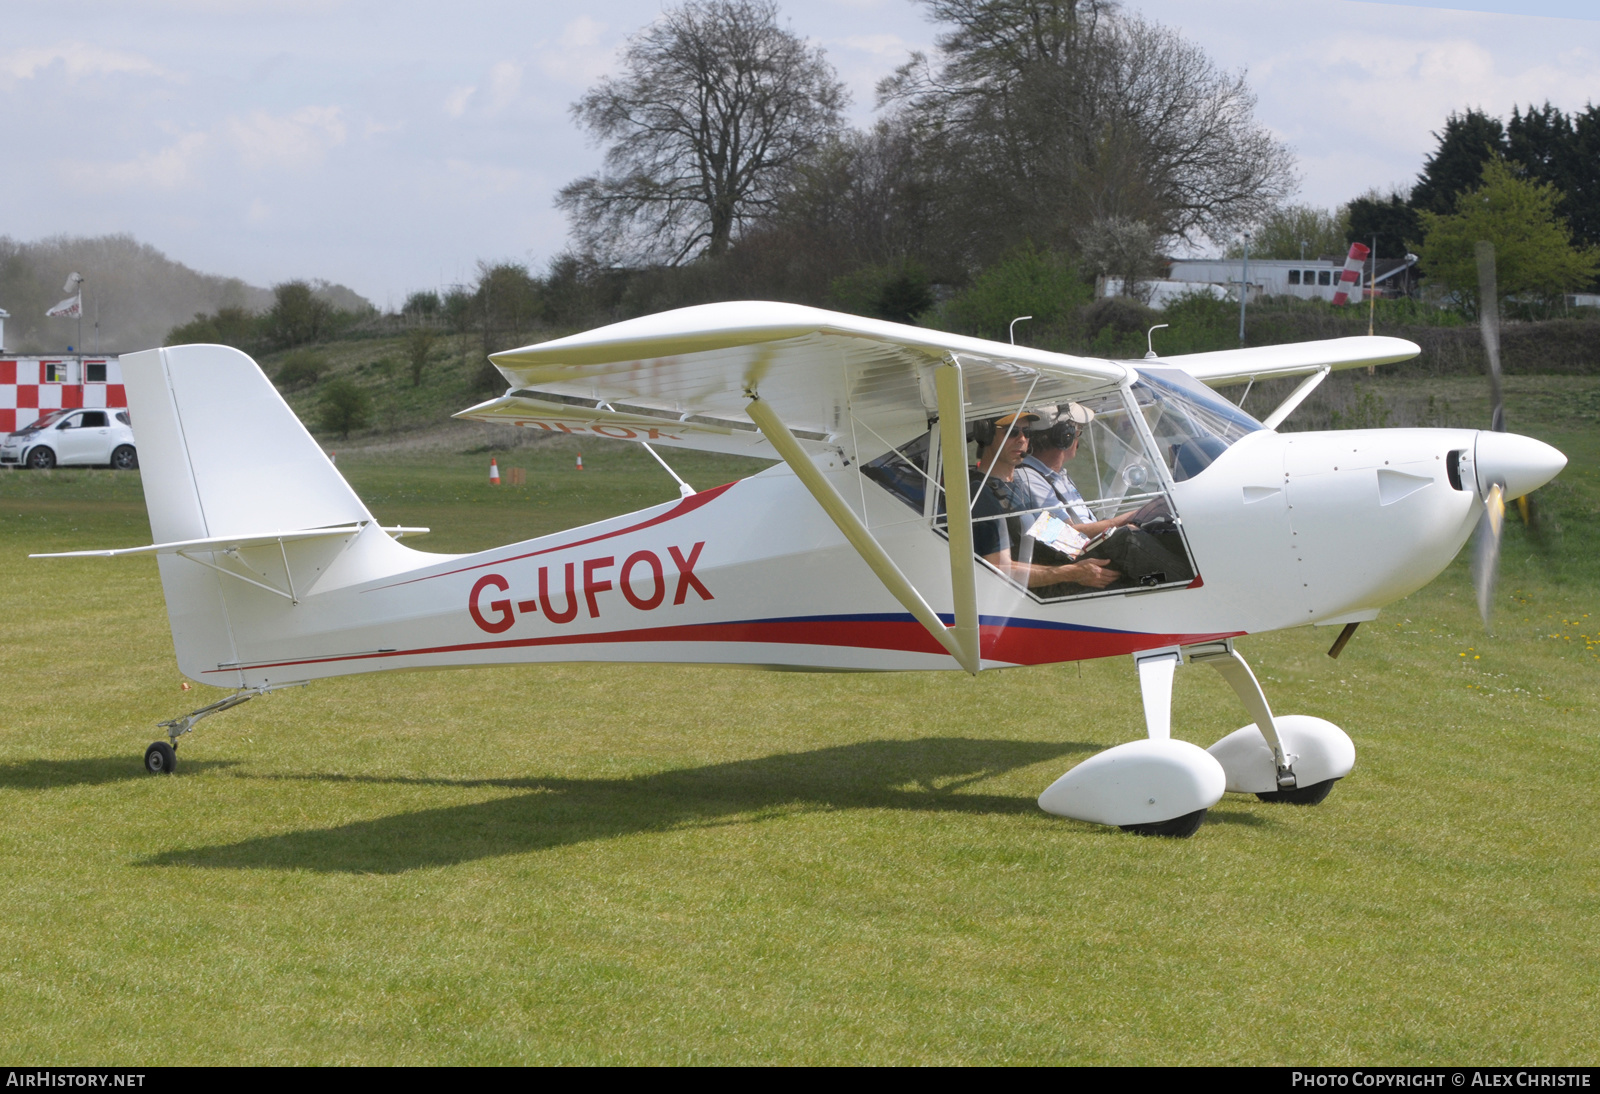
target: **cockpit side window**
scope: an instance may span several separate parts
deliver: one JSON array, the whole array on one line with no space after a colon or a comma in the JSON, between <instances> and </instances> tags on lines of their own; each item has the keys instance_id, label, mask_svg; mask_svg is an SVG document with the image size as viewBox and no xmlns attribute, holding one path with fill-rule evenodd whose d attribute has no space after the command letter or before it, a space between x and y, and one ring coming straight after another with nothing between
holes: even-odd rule
<instances>
[{"instance_id":1,"label":"cockpit side window","mask_svg":"<svg viewBox=\"0 0 1600 1094\"><path fill-rule=\"evenodd\" d=\"M1175 482L1193 478L1212 464L1228 447L1247 434L1265 429L1264 425L1182 370L1166 368L1139 368L1141 379L1132 386L1133 393Z\"/></svg>"},{"instance_id":2,"label":"cockpit side window","mask_svg":"<svg viewBox=\"0 0 1600 1094\"><path fill-rule=\"evenodd\" d=\"M975 421L975 450L967 454L975 563L999 574L1032 598L1047 602L1190 584L1197 575L1181 527L1138 422L1139 406L1119 390L1068 403L1028 406L1022 414L1035 418L1022 431L1027 440L1004 437L996 428L1006 417ZM934 511L934 529L943 532L947 525L942 492ZM1103 568L1115 572L1105 576L1091 571Z\"/></svg>"},{"instance_id":3,"label":"cockpit side window","mask_svg":"<svg viewBox=\"0 0 1600 1094\"><path fill-rule=\"evenodd\" d=\"M892 449L861 467L862 473L920 514L924 513L929 482L926 475L931 433L923 433L897 449Z\"/></svg>"}]
</instances>

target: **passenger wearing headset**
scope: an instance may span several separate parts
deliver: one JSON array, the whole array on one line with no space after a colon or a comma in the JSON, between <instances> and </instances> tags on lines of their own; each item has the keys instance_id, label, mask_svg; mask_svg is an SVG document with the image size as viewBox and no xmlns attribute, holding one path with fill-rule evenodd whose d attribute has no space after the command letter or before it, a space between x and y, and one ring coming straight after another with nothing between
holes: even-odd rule
<instances>
[{"instance_id":1,"label":"passenger wearing headset","mask_svg":"<svg viewBox=\"0 0 1600 1094\"><path fill-rule=\"evenodd\" d=\"M1054 422L1045 422L1028 436L1032 452L1022 458L1013 477L1027 496L1026 509L1044 510L1076 532L1059 529L1063 535L1034 542L1030 558L1037 568L1050 569L1038 564L1075 559L1078 565L1103 560L1116 580L1097 585L1072 576L1057 584L1031 581L1029 587L1043 597L1070 595L1089 589L1161 585L1194 577L1186 562L1149 532L1170 530L1171 513L1163 500L1109 519L1097 520L1063 466L1076 455L1082 431L1094 415L1088 408L1070 402L1057 410ZM1093 538L1120 529L1117 534L1096 542Z\"/></svg>"},{"instance_id":2,"label":"passenger wearing headset","mask_svg":"<svg viewBox=\"0 0 1600 1094\"><path fill-rule=\"evenodd\" d=\"M1021 516L1011 517L1005 514L1026 512L1036 506L1015 473L1028 451L1027 429L1039 420L1038 414L1026 411L974 424L974 437L979 447L977 465L969 470L974 551L1017 582L1031 588L1069 584L1100 590L1123 576L1104 559L1094 558L1057 565L1037 565L1023 554L1024 541Z\"/></svg>"},{"instance_id":3,"label":"passenger wearing headset","mask_svg":"<svg viewBox=\"0 0 1600 1094\"><path fill-rule=\"evenodd\" d=\"M1064 471L1064 463L1076 457L1083 429L1094 418L1094 412L1077 403L1069 403L1057 412L1054 423L1041 420L1029 435L1029 450L1014 474L1029 499L1028 508L1044 509L1083 535L1091 538L1114 527L1130 523L1135 515L1131 511L1110 519L1097 520L1070 477Z\"/></svg>"}]
</instances>

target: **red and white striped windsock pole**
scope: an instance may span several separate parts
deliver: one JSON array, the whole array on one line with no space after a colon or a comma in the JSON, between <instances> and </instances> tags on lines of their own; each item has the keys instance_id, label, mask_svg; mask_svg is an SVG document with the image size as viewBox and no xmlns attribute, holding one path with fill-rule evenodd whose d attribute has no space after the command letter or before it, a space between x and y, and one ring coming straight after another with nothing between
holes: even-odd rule
<instances>
[{"instance_id":1,"label":"red and white striped windsock pole","mask_svg":"<svg viewBox=\"0 0 1600 1094\"><path fill-rule=\"evenodd\" d=\"M1366 261L1370 253L1370 248L1366 245L1358 242L1351 245L1346 262L1338 278L1338 286L1332 301L1333 305L1338 306L1350 303L1352 292L1358 301L1360 297L1360 284Z\"/></svg>"}]
</instances>

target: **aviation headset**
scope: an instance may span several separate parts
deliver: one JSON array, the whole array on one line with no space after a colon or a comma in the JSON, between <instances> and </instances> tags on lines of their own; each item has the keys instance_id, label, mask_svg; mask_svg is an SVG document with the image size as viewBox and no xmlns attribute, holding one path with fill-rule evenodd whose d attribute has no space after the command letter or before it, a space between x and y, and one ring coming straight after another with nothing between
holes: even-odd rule
<instances>
[{"instance_id":1,"label":"aviation headset","mask_svg":"<svg viewBox=\"0 0 1600 1094\"><path fill-rule=\"evenodd\" d=\"M1063 415L1056 422L1041 430L1030 434L1030 441L1036 440L1042 447L1066 449L1070 448L1082 432L1082 425L1068 415Z\"/></svg>"}]
</instances>

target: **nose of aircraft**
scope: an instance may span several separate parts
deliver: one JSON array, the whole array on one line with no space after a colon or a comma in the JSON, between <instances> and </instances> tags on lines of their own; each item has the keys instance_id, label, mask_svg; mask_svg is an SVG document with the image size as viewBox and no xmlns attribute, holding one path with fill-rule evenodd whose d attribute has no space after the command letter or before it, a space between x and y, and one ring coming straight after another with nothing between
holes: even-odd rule
<instances>
[{"instance_id":1,"label":"nose of aircraft","mask_svg":"<svg viewBox=\"0 0 1600 1094\"><path fill-rule=\"evenodd\" d=\"M1508 433L1481 431L1477 437L1474 456L1477 474L1483 492L1493 483L1503 484L1506 499L1517 498L1527 494L1553 479L1566 465L1567 459L1563 453L1546 443L1529 437Z\"/></svg>"}]
</instances>

